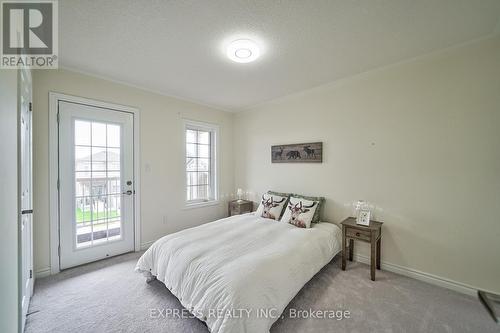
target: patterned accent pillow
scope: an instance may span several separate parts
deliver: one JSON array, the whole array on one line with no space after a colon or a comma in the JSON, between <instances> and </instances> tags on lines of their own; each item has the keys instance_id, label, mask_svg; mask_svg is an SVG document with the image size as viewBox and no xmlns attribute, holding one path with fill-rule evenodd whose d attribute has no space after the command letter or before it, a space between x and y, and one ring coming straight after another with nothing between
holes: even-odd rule
<instances>
[{"instance_id":1,"label":"patterned accent pillow","mask_svg":"<svg viewBox=\"0 0 500 333\"><path fill-rule=\"evenodd\" d=\"M324 197L318 197L306 196L299 194L291 194L291 196L311 201L316 201L318 202L318 206L314 214L312 221L312 223L319 223L321 220L321 215L323 207L324 207L325 199Z\"/></svg>"},{"instance_id":2,"label":"patterned accent pillow","mask_svg":"<svg viewBox=\"0 0 500 333\"><path fill-rule=\"evenodd\" d=\"M318 201L311 201L296 197L291 196L289 202L282 217L281 222L289 223L298 227L303 228L310 228L313 217L318 207L319 203Z\"/></svg>"},{"instance_id":3,"label":"patterned accent pillow","mask_svg":"<svg viewBox=\"0 0 500 333\"><path fill-rule=\"evenodd\" d=\"M264 194L262 197L261 201L255 215L262 217L277 220L279 220L288 198L276 195Z\"/></svg>"},{"instance_id":4,"label":"patterned accent pillow","mask_svg":"<svg viewBox=\"0 0 500 333\"><path fill-rule=\"evenodd\" d=\"M276 192L277 191L268 190L267 194L277 196L285 197L288 199L285 202L285 207L288 203L288 200L292 193ZM283 209L279 218L279 221L283 215L285 210Z\"/></svg>"}]
</instances>

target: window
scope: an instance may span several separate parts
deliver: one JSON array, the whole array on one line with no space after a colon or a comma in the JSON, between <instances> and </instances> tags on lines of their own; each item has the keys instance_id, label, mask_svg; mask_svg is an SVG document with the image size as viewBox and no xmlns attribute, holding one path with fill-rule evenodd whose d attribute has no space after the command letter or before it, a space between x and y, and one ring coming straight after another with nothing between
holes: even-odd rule
<instances>
[{"instance_id":1,"label":"window","mask_svg":"<svg viewBox=\"0 0 500 333\"><path fill-rule=\"evenodd\" d=\"M185 137L185 149L186 161L185 165L186 179L186 201L188 205L204 204L213 201L217 201L216 151L217 127L213 125L188 121L186 121L184 133Z\"/></svg>"},{"instance_id":2,"label":"window","mask_svg":"<svg viewBox=\"0 0 500 333\"><path fill-rule=\"evenodd\" d=\"M121 205L121 176L122 172L121 161L121 141L122 130L121 125L101 122L74 119L74 156L75 194L76 248L80 248L120 239L122 234Z\"/></svg>"}]
</instances>

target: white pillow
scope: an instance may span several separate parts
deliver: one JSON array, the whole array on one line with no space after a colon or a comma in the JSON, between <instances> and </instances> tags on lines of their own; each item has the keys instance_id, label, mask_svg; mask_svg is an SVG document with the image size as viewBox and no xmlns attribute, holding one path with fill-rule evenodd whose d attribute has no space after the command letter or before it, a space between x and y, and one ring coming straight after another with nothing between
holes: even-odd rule
<instances>
[{"instance_id":1,"label":"white pillow","mask_svg":"<svg viewBox=\"0 0 500 333\"><path fill-rule=\"evenodd\" d=\"M276 195L264 194L255 215L262 217L277 220L279 220L280 217L287 200L287 197L278 196Z\"/></svg>"},{"instance_id":2,"label":"white pillow","mask_svg":"<svg viewBox=\"0 0 500 333\"><path fill-rule=\"evenodd\" d=\"M318 201L311 201L300 198L294 197L290 197L290 199L283 215L281 222L289 223L298 227L303 228L310 228L313 217L318 205Z\"/></svg>"}]
</instances>

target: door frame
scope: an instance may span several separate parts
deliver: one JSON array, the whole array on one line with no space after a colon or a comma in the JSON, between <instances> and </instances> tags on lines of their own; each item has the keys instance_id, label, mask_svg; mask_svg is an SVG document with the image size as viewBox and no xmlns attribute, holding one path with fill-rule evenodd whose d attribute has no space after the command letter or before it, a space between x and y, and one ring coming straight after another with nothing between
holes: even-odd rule
<instances>
[{"instance_id":1,"label":"door frame","mask_svg":"<svg viewBox=\"0 0 500 333\"><path fill-rule=\"evenodd\" d=\"M17 158L18 168L18 189L22 189L22 159L21 155L22 149L21 129L22 107L23 86L28 83L30 91L29 109L28 111L30 127L30 135L29 139L30 145L30 156L29 165L31 177L30 182L30 209L33 209L34 200L33 199L33 174L33 116L32 111L33 96L32 71L27 68L22 68L17 71L17 86L18 130L17 137L18 154ZM18 216L18 280L19 286L18 295L19 327L21 332L24 332L30 301L33 294L35 278L34 272L33 237L33 213L31 213L30 232L29 238L30 246L29 260L30 272L30 280L29 292L26 308L26 313L24 312L23 303L23 295L26 286L26 282L23 278L23 256L24 246L22 234L22 224L23 214L21 210L23 207L19 191L18 193L18 207L19 211ZM23 76L29 78L29 82L23 80Z\"/></svg>"},{"instance_id":2,"label":"door frame","mask_svg":"<svg viewBox=\"0 0 500 333\"><path fill-rule=\"evenodd\" d=\"M140 233L141 229L140 212L141 193L140 172L140 113L138 108L107 102L50 91L49 94L49 212L50 234L50 274L55 274L60 272L60 257L59 253L60 249L59 214L59 191L57 185L59 177L59 172L58 121L57 117L59 101L62 101L119 111L132 113L134 121L133 130L133 142L134 147L133 160L135 190L134 203L134 249L136 252L141 250L141 240Z\"/></svg>"}]
</instances>

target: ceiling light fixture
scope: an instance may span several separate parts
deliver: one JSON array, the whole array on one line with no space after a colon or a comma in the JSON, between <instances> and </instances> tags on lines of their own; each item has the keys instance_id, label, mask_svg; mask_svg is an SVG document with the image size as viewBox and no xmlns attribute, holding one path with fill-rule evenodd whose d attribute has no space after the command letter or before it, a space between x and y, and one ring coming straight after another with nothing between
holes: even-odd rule
<instances>
[{"instance_id":1,"label":"ceiling light fixture","mask_svg":"<svg viewBox=\"0 0 500 333\"><path fill-rule=\"evenodd\" d=\"M227 48L227 56L233 61L240 63L246 63L251 62L255 60L260 56L260 52L259 48L256 43L251 40L245 39L239 39L231 42Z\"/></svg>"}]
</instances>

